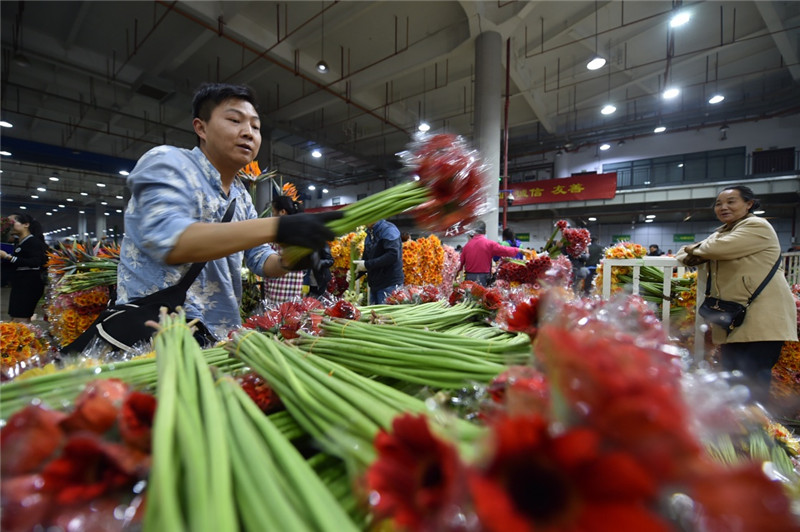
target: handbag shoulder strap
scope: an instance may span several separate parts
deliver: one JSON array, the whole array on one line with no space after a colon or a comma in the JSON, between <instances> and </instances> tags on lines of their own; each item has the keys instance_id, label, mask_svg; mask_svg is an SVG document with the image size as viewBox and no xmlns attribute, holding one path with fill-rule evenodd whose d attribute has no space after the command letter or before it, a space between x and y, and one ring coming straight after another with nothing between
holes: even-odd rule
<instances>
[{"instance_id":1,"label":"handbag shoulder strap","mask_svg":"<svg viewBox=\"0 0 800 532\"><path fill-rule=\"evenodd\" d=\"M178 282L176 286L181 287L186 290L187 290L195 280L205 265L206 261L200 262L193 263L191 267ZM223 223L227 223L232 219L235 208L236 198L234 198L229 205L221 221Z\"/></svg>"},{"instance_id":2,"label":"handbag shoulder strap","mask_svg":"<svg viewBox=\"0 0 800 532\"><path fill-rule=\"evenodd\" d=\"M779 252L778 259L766 277L749 298L745 306L748 307L767 285L774 275L782 262L782 257ZM707 298L710 294L711 278L711 266L709 262L708 268L707 281L705 291L705 295Z\"/></svg>"}]
</instances>

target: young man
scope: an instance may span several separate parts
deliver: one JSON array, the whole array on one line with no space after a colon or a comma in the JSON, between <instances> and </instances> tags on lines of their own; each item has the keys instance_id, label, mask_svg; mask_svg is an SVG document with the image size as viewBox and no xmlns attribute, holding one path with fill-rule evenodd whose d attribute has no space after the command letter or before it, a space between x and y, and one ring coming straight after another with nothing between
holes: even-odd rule
<instances>
[{"instance_id":1,"label":"young man","mask_svg":"<svg viewBox=\"0 0 800 532\"><path fill-rule=\"evenodd\" d=\"M143 155L127 179L132 196L125 213L125 236L122 242L118 278L118 305L176 284L192 263L208 261L188 292L184 308L189 319L199 318L216 336L224 336L231 328L240 325L239 306L242 290L240 274L243 256L248 267L257 275L278 276L291 270L265 242L277 242L318 249L335 236L323 223L341 216L342 213L306 214L277 218L259 218L245 186L236 177L239 170L255 159L261 144L260 122L255 96L249 87L225 84L203 84L196 93L193 102L193 127L198 139L198 146L191 150L168 146L156 147ZM219 223L233 200L235 204L232 222ZM304 269L307 264L295 266Z\"/></svg>"},{"instance_id":2,"label":"young man","mask_svg":"<svg viewBox=\"0 0 800 532\"><path fill-rule=\"evenodd\" d=\"M385 302L386 296L404 283L404 277L402 255L401 233L394 224L385 220L381 220L368 226L362 257L368 276L368 283L370 290L370 305L382 304Z\"/></svg>"}]
</instances>

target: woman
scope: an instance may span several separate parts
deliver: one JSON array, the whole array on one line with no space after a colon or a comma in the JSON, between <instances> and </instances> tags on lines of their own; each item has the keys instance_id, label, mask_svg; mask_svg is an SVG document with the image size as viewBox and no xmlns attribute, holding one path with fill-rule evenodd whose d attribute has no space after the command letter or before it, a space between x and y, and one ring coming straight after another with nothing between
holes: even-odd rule
<instances>
[{"instance_id":1,"label":"woman","mask_svg":"<svg viewBox=\"0 0 800 532\"><path fill-rule=\"evenodd\" d=\"M0 259L8 261L10 267L13 271L11 278L11 288L8 313L12 321L30 323L37 304L43 294L45 285L47 256L47 246L44 240L40 223L27 214L14 213L8 217L14 222L10 233L19 238L13 254L0 250Z\"/></svg>"},{"instance_id":2,"label":"woman","mask_svg":"<svg viewBox=\"0 0 800 532\"><path fill-rule=\"evenodd\" d=\"M675 258L690 267L707 262L711 273L710 295L717 298L744 304L769 273L781 254L780 244L776 234L769 222L751 213L760 206L751 189L745 186L731 186L720 192L714 206L715 215L724 224L704 241L681 248ZM777 362L784 341L795 341L797 337L797 320L795 303L782 268L779 268L764 289L750 305L743 323L728 334L720 327L712 325L713 344L720 345L722 367L728 371L738 370L758 385L752 390L756 398L766 398L773 365Z\"/></svg>"},{"instance_id":3,"label":"woman","mask_svg":"<svg viewBox=\"0 0 800 532\"><path fill-rule=\"evenodd\" d=\"M298 271L291 271L279 277L270 277L265 279L265 297L267 305L277 306L285 302L301 299L303 296L302 292L304 272L302 269ZM274 197L271 204L272 208L272 215L278 217L296 214L302 211L302 203L295 200L292 196L286 195L280 195ZM270 244L277 252L281 251L280 247L276 244Z\"/></svg>"}]
</instances>

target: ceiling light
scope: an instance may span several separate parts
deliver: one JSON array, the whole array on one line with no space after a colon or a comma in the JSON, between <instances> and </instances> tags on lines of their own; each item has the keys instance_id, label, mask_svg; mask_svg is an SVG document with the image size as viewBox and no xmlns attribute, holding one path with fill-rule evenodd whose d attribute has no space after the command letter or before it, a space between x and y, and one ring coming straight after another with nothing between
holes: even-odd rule
<instances>
[{"instance_id":1,"label":"ceiling light","mask_svg":"<svg viewBox=\"0 0 800 532\"><path fill-rule=\"evenodd\" d=\"M606 63L606 59L600 56L595 56L587 63L586 68L590 70L597 70L603 67Z\"/></svg>"},{"instance_id":2,"label":"ceiling light","mask_svg":"<svg viewBox=\"0 0 800 532\"><path fill-rule=\"evenodd\" d=\"M590 217L589 216L588 221L592 222L597 221L597 218L595 217Z\"/></svg>"},{"instance_id":3,"label":"ceiling light","mask_svg":"<svg viewBox=\"0 0 800 532\"><path fill-rule=\"evenodd\" d=\"M49 179L50 181L57 182L59 181L59 177L55 176L50 176Z\"/></svg>"},{"instance_id":4,"label":"ceiling light","mask_svg":"<svg viewBox=\"0 0 800 532\"><path fill-rule=\"evenodd\" d=\"M39 199L39 196L37 195L31 195L31 198L34 199Z\"/></svg>"},{"instance_id":5,"label":"ceiling light","mask_svg":"<svg viewBox=\"0 0 800 532\"><path fill-rule=\"evenodd\" d=\"M616 111L616 107L615 106L611 104L606 104L601 110L601 114L605 115L609 115L614 113Z\"/></svg>"},{"instance_id":6,"label":"ceiling light","mask_svg":"<svg viewBox=\"0 0 800 532\"><path fill-rule=\"evenodd\" d=\"M116 197L116 199L124 199L122 195L118 195L114 197Z\"/></svg>"},{"instance_id":7,"label":"ceiling light","mask_svg":"<svg viewBox=\"0 0 800 532\"><path fill-rule=\"evenodd\" d=\"M325 195L326 194L329 192L327 188L323 188L322 191Z\"/></svg>"},{"instance_id":8,"label":"ceiling light","mask_svg":"<svg viewBox=\"0 0 800 532\"><path fill-rule=\"evenodd\" d=\"M420 180L420 176L418 175L414 175L413 177L414 181L418 181Z\"/></svg>"},{"instance_id":9,"label":"ceiling light","mask_svg":"<svg viewBox=\"0 0 800 532\"><path fill-rule=\"evenodd\" d=\"M52 216L53 213L51 212L46 212L45 214L48 216Z\"/></svg>"},{"instance_id":10,"label":"ceiling light","mask_svg":"<svg viewBox=\"0 0 800 532\"><path fill-rule=\"evenodd\" d=\"M316 190L316 187L313 185L309 185L307 189L312 191Z\"/></svg>"},{"instance_id":11,"label":"ceiling light","mask_svg":"<svg viewBox=\"0 0 800 532\"><path fill-rule=\"evenodd\" d=\"M0 155L5 156L11 156L12 154L12 153L5 150L1 150L3 151L0 151Z\"/></svg>"},{"instance_id":12,"label":"ceiling light","mask_svg":"<svg viewBox=\"0 0 800 532\"><path fill-rule=\"evenodd\" d=\"M104 212L105 217L106 216L110 216L111 213L109 212Z\"/></svg>"},{"instance_id":13,"label":"ceiling light","mask_svg":"<svg viewBox=\"0 0 800 532\"><path fill-rule=\"evenodd\" d=\"M662 95L664 99L673 99L677 97L680 93L680 89L673 87L672 87L665 90Z\"/></svg>"},{"instance_id":14,"label":"ceiling light","mask_svg":"<svg viewBox=\"0 0 800 532\"><path fill-rule=\"evenodd\" d=\"M752 212L756 215L761 215L765 214L765 211L763 210L757 210Z\"/></svg>"},{"instance_id":15,"label":"ceiling light","mask_svg":"<svg viewBox=\"0 0 800 532\"><path fill-rule=\"evenodd\" d=\"M708 101L709 104L716 104L722 102L725 98L723 95L719 94L714 94Z\"/></svg>"},{"instance_id":16,"label":"ceiling light","mask_svg":"<svg viewBox=\"0 0 800 532\"><path fill-rule=\"evenodd\" d=\"M102 183L97 183L96 185L99 187L106 187L106 184Z\"/></svg>"},{"instance_id":17,"label":"ceiling light","mask_svg":"<svg viewBox=\"0 0 800 532\"><path fill-rule=\"evenodd\" d=\"M44 187L37 187L37 189L36 190L40 192L46 192L46 188Z\"/></svg>"},{"instance_id":18,"label":"ceiling light","mask_svg":"<svg viewBox=\"0 0 800 532\"><path fill-rule=\"evenodd\" d=\"M643 184L646 185L650 185L650 181L644 181Z\"/></svg>"},{"instance_id":19,"label":"ceiling light","mask_svg":"<svg viewBox=\"0 0 800 532\"><path fill-rule=\"evenodd\" d=\"M684 163L679 163L678 166L679 168L683 168L684 167Z\"/></svg>"},{"instance_id":20,"label":"ceiling light","mask_svg":"<svg viewBox=\"0 0 800 532\"><path fill-rule=\"evenodd\" d=\"M13 126L12 124L6 121L2 120L0 120L0 127L8 128L12 128Z\"/></svg>"},{"instance_id":21,"label":"ceiling light","mask_svg":"<svg viewBox=\"0 0 800 532\"><path fill-rule=\"evenodd\" d=\"M645 223L652 223L655 221L652 219L645 219Z\"/></svg>"},{"instance_id":22,"label":"ceiling light","mask_svg":"<svg viewBox=\"0 0 800 532\"><path fill-rule=\"evenodd\" d=\"M83 210L79 210L79 214L85 214L85 211Z\"/></svg>"},{"instance_id":23,"label":"ceiling light","mask_svg":"<svg viewBox=\"0 0 800 532\"><path fill-rule=\"evenodd\" d=\"M419 124L418 129L419 131L424 133L425 132L429 131L431 128L431 126L427 123L423 121Z\"/></svg>"},{"instance_id":24,"label":"ceiling light","mask_svg":"<svg viewBox=\"0 0 800 532\"><path fill-rule=\"evenodd\" d=\"M108 202L104 201L101 201L100 204L105 206L108 205Z\"/></svg>"},{"instance_id":25,"label":"ceiling light","mask_svg":"<svg viewBox=\"0 0 800 532\"><path fill-rule=\"evenodd\" d=\"M682 12L678 13L671 18L669 23L670 27L675 28L683 25L689 22L691 15L687 10Z\"/></svg>"},{"instance_id":26,"label":"ceiling light","mask_svg":"<svg viewBox=\"0 0 800 532\"><path fill-rule=\"evenodd\" d=\"M318 149L316 149L312 151L311 155L315 158L319 158L323 155L322 154Z\"/></svg>"},{"instance_id":27,"label":"ceiling light","mask_svg":"<svg viewBox=\"0 0 800 532\"><path fill-rule=\"evenodd\" d=\"M75 200L72 198L66 198L66 201L68 202L72 202Z\"/></svg>"},{"instance_id":28,"label":"ceiling light","mask_svg":"<svg viewBox=\"0 0 800 532\"><path fill-rule=\"evenodd\" d=\"M652 214L646 215L645 219L652 219L656 218L656 215Z\"/></svg>"},{"instance_id":29,"label":"ceiling light","mask_svg":"<svg viewBox=\"0 0 800 532\"><path fill-rule=\"evenodd\" d=\"M118 213L122 213L122 210L120 209L116 209L117 214Z\"/></svg>"},{"instance_id":30,"label":"ceiling light","mask_svg":"<svg viewBox=\"0 0 800 532\"><path fill-rule=\"evenodd\" d=\"M666 131L666 127L662 125L655 127L653 131L655 133L661 133L665 131Z\"/></svg>"},{"instance_id":31,"label":"ceiling light","mask_svg":"<svg viewBox=\"0 0 800 532\"><path fill-rule=\"evenodd\" d=\"M22 205L21 206L20 204L19 209L24 210L28 209L27 208L26 206Z\"/></svg>"},{"instance_id":32,"label":"ceiling light","mask_svg":"<svg viewBox=\"0 0 800 532\"><path fill-rule=\"evenodd\" d=\"M83 196L88 196L88 193L85 192L81 192L80 195Z\"/></svg>"},{"instance_id":33,"label":"ceiling light","mask_svg":"<svg viewBox=\"0 0 800 532\"><path fill-rule=\"evenodd\" d=\"M323 60L320 60L316 65L316 70L321 73L326 73L329 71L329 67L327 63Z\"/></svg>"},{"instance_id":34,"label":"ceiling light","mask_svg":"<svg viewBox=\"0 0 800 532\"><path fill-rule=\"evenodd\" d=\"M602 151L606 151L610 149L611 147L611 145L607 143L605 143L601 145L600 144L599 149Z\"/></svg>"},{"instance_id":35,"label":"ceiling light","mask_svg":"<svg viewBox=\"0 0 800 532\"><path fill-rule=\"evenodd\" d=\"M60 208L64 208L66 207L65 204L59 204L58 207Z\"/></svg>"}]
</instances>

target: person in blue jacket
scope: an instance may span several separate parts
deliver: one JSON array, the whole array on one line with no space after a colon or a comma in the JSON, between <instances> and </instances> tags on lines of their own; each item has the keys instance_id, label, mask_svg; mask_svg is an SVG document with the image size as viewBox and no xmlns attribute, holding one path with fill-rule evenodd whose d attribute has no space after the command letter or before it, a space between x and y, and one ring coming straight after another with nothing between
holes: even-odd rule
<instances>
[{"instance_id":1,"label":"person in blue jacket","mask_svg":"<svg viewBox=\"0 0 800 532\"><path fill-rule=\"evenodd\" d=\"M362 257L368 276L368 283L370 290L370 304L381 304L385 302L386 296L404 283L401 234L397 227L392 223L385 220L381 220L368 226Z\"/></svg>"}]
</instances>

